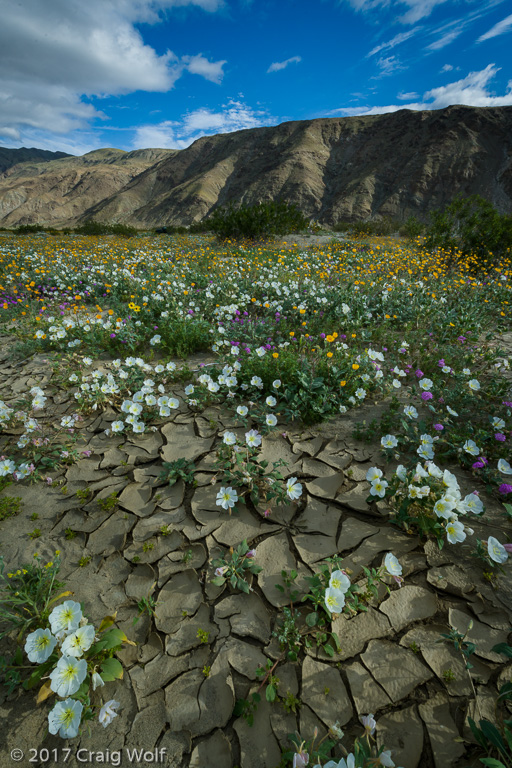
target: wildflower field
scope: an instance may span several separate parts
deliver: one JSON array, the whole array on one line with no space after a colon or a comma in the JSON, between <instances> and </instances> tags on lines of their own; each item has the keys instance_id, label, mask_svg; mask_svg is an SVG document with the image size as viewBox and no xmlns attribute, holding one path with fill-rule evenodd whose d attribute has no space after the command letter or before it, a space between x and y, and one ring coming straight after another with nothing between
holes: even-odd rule
<instances>
[{"instance_id":1,"label":"wildflower field","mask_svg":"<svg viewBox=\"0 0 512 768\"><path fill-rule=\"evenodd\" d=\"M512 580L507 569L512 546L512 259L459 257L425 250L420 240L339 241L316 245L218 243L213 237L16 237L0 237L0 557L1 713L6 726L4 755L21 750L23 764L44 765L69 748L69 764L166 765L176 768L321 768L512 766L511 665Z\"/></svg>"}]
</instances>

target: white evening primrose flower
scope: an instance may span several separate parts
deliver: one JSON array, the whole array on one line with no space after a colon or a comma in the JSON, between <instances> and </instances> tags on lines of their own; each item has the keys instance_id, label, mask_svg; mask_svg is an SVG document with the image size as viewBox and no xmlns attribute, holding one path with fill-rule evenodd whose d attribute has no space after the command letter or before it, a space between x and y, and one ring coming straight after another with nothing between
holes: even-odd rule
<instances>
[{"instance_id":1,"label":"white evening primrose flower","mask_svg":"<svg viewBox=\"0 0 512 768\"><path fill-rule=\"evenodd\" d=\"M416 419L418 417L418 413L415 407L413 406L405 406L404 409L404 414L410 418L412 419Z\"/></svg>"},{"instance_id":2,"label":"white evening primrose flower","mask_svg":"<svg viewBox=\"0 0 512 768\"><path fill-rule=\"evenodd\" d=\"M459 415L458 412L457 412L449 406L446 406L448 413L452 415L453 416L457 417Z\"/></svg>"},{"instance_id":3,"label":"white evening primrose flower","mask_svg":"<svg viewBox=\"0 0 512 768\"><path fill-rule=\"evenodd\" d=\"M447 519L451 518L453 516L453 512L455 505L452 501L448 501L445 497L439 499L434 506L434 511L437 516Z\"/></svg>"},{"instance_id":4,"label":"white evening primrose flower","mask_svg":"<svg viewBox=\"0 0 512 768\"><path fill-rule=\"evenodd\" d=\"M118 714L115 710L121 706L120 703L114 700L110 700L104 704L100 711L99 716L99 721L105 729L109 725Z\"/></svg>"},{"instance_id":5,"label":"white evening primrose flower","mask_svg":"<svg viewBox=\"0 0 512 768\"><path fill-rule=\"evenodd\" d=\"M500 418L496 417L495 416L492 420L492 427L498 430L502 430L506 425L504 420Z\"/></svg>"},{"instance_id":6,"label":"white evening primrose flower","mask_svg":"<svg viewBox=\"0 0 512 768\"><path fill-rule=\"evenodd\" d=\"M50 689L62 697L70 696L77 692L85 678L87 673L87 661L84 659L77 659L71 656L63 655L59 660L55 668L49 675L51 682Z\"/></svg>"},{"instance_id":7,"label":"white evening primrose flower","mask_svg":"<svg viewBox=\"0 0 512 768\"><path fill-rule=\"evenodd\" d=\"M345 594L342 592L334 589L330 587L328 587L325 592L325 596L324 599L327 610L331 613L341 613L345 604Z\"/></svg>"},{"instance_id":8,"label":"white evening primrose flower","mask_svg":"<svg viewBox=\"0 0 512 768\"><path fill-rule=\"evenodd\" d=\"M49 629L38 629L27 636L24 648L30 662L39 664L45 662L51 655L57 643L56 639L51 633Z\"/></svg>"},{"instance_id":9,"label":"white evening primrose flower","mask_svg":"<svg viewBox=\"0 0 512 768\"><path fill-rule=\"evenodd\" d=\"M463 449L469 454L473 456L478 456L480 452L480 449L473 440L467 440L464 444Z\"/></svg>"},{"instance_id":10,"label":"white evening primrose flower","mask_svg":"<svg viewBox=\"0 0 512 768\"><path fill-rule=\"evenodd\" d=\"M153 346L160 343L161 341L161 335L157 335L159 334L155 335L150 339L150 345Z\"/></svg>"},{"instance_id":11,"label":"white evening primrose flower","mask_svg":"<svg viewBox=\"0 0 512 768\"><path fill-rule=\"evenodd\" d=\"M458 482L456 476L448 470L444 469L442 482L445 487L450 488L458 488Z\"/></svg>"},{"instance_id":12,"label":"white evening primrose flower","mask_svg":"<svg viewBox=\"0 0 512 768\"><path fill-rule=\"evenodd\" d=\"M380 765L384 766L384 768L395 768L395 764L391 757L391 750L384 750L379 754Z\"/></svg>"},{"instance_id":13,"label":"white evening primrose flower","mask_svg":"<svg viewBox=\"0 0 512 768\"><path fill-rule=\"evenodd\" d=\"M417 498L421 498L420 489L419 487L413 484L409 484L408 489L408 498L414 499Z\"/></svg>"},{"instance_id":14,"label":"white evening primrose flower","mask_svg":"<svg viewBox=\"0 0 512 768\"><path fill-rule=\"evenodd\" d=\"M487 542L488 554L491 560L499 564L503 564L508 558L508 553L504 546L498 541L495 537L489 536Z\"/></svg>"},{"instance_id":15,"label":"white evening primrose flower","mask_svg":"<svg viewBox=\"0 0 512 768\"><path fill-rule=\"evenodd\" d=\"M464 367L462 373L465 375L471 375L471 373L470 369Z\"/></svg>"},{"instance_id":16,"label":"white evening primrose flower","mask_svg":"<svg viewBox=\"0 0 512 768\"><path fill-rule=\"evenodd\" d=\"M332 572L329 583L329 587L330 587L334 590L346 593L349 588L351 584L350 580L344 572L340 570L336 570Z\"/></svg>"},{"instance_id":17,"label":"white evening primrose flower","mask_svg":"<svg viewBox=\"0 0 512 768\"><path fill-rule=\"evenodd\" d=\"M223 440L223 442L227 445L232 445L236 444L237 439L235 434L231 432L227 431L229 432L224 433Z\"/></svg>"},{"instance_id":18,"label":"white evening primrose flower","mask_svg":"<svg viewBox=\"0 0 512 768\"><path fill-rule=\"evenodd\" d=\"M268 396L265 401L267 406L272 407L274 407L277 403L277 399L272 396Z\"/></svg>"},{"instance_id":19,"label":"white evening primrose flower","mask_svg":"<svg viewBox=\"0 0 512 768\"><path fill-rule=\"evenodd\" d=\"M168 417L170 414L170 410L168 406L166 405L162 405L160 408L159 412L159 416L162 417Z\"/></svg>"},{"instance_id":20,"label":"white evening primrose flower","mask_svg":"<svg viewBox=\"0 0 512 768\"><path fill-rule=\"evenodd\" d=\"M281 380L277 379L275 381L274 379L272 386L276 389L280 388L281 386Z\"/></svg>"},{"instance_id":21,"label":"white evening primrose flower","mask_svg":"<svg viewBox=\"0 0 512 768\"><path fill-rule=\"evenodd\" d=\"M433 459L434 455L434 452L431 444L424 444L419 447L416 452L421 458L426 459Z\"/></svg>"},{"instance_id":22,"label":"white evening primrose flower","mask_svg":"<svg viewBox=\"0 0 512 768\"><path fill-rule=\"evenodd\" d=\"M134 423L133 422L132 429L135 434L140 434L144 432L145 430L145 423L141 421L138 421Z\"/></svg>"},{"instance_id":23,"label":"white evening primrose flower","mask_svg":"<svg viewBox=\"0 0 512 768\"><path fill-rule=\"evenodd\" d=\"M420 388L425 391L430 391L433 385L433 381L430 379L425 377L421 379L418 381Z\"/></svg>"},{"instance_id":24,"label":"white evening primrose flower","mask_svg":"<svg viewBox=\"0 0 512 768\"><path fill-rule=\"evenodd\" d=\"M370 490L370 494L381 498L385 498L386 488L389 486L386 480L376 479L372 484Z\"/></svg>"},{"instance_id":25,"label":"white evening primrose flower","mask_svg":"<svg viewBox=\"0 0 512 768\"><path fill-rule=\"evenodd\" d=\"M362 716L360 719L363 726L366 732L371 735L375 732L376 726L376 722L372 713L366 716Z\"/></svg>"},{"instance_id":26,"label":"white evening primrose flower","mask_svg":"<svg viewBox=\"0 0 512 768\"><path fill-rule=\"evenodd\" d=\"M178 399L176 398L169 398L168 400L167 407L171 409L178 409L180 404Z\"/></svg>"},{"instance_id":27,"label":"white evening primrose flower","mask_svg":"<svg viewBox=\"0 0 512 768\"><path fill-rule=\"evenodd\" d=\"M266 422L267 426L275 426L277 423L277 417L273 414L267 414L266 417Z\"/></svg>"},{"instance_id":28,"label":"white evening primrose flower","mask_svg":"<svg viewBox=\"0 0 512 768\"><path fill-rule=\"evenodd\" d=\"M347 410L346 406L342 405L339 406L339 411L341 414L345 414L347 411Z\"/></svg>"},{"instance_id":29,"label":"white evening primrose flower","mask_svg":"<svg viewBox=\"0 0 512 768\"><path fill-rule=\"evenodd\" d=\"M477 494L474 492L469 494L464 498L463 505L465 511L469 511L475 514L480 514L484 511L484 506L481 500Z\"/></svg>"},{"instance_id":30,"label":"white evening primrose flower","mask_svg":"<svg viewBox=\"0 0 512 768\"><path fill-rule=\"evenodd\" d=\"M464 525L460 522L453 519L449 520L445 527L447 535L447 539L449 543L453 544L464 541L466 537L466 534L464 530Z\"/></svg>"},{"instance_id":31,"label":"white evening primrose flower","mask_svg":"<svg viewBox=\"0 0 512 768\"><path fill-rule=\"evenodd\" d=\"M499 459L498 464L498 470L502 473L508 475L512 475L512 468L508 461L504 459Z\"/></svg>"},{"instance_id":32,"label":"white evening primrose flower","mask_svg":"<svg viewBox=\"0 0 512 768\"><path fill-rule=\"evenodd\" d=\"M246 416L248 412L248 408L245 406L238 406L236 410L239 416L245 417Z\"/></svg>"},{"instance_id":33,"label":"white evening primrose flower","mask_svg":"<svg viewBox=\"0 0 512 768\"><path fill-rule=\"evenodd\" d=\"M407 478L407 471L404 465L399 465L396 470L395 474L402 482L406 482Z\"/></svg>"},{"instance_id":34,"label":"white evening primrose flower","mask_svg":"<svg viewBox=\"0 0 512 768\"><path fill-rule=\"evenodd\" d=\"M287 480L286 485L286 490L288 497L292 500L296 500L301 496L302 492L302 485L297 482L297 477L292 477Z\"/></svg>"},{"instance_id":35,"label":"white evening primrose flower","mask_svg":"<svg viewBox=\"0 0 512 768\"><path fill-rule=\"evenodd\" d=\"M402 387L400 386L402 386L399 380L395 378L392 383L393 387L397 389Z\"/></svg>"},{"instance_id":36,"label":"white evening primrose flower","mask_svg":"<svg viewBox=\"0 0 512 768\"><path fill-rule=\"evenodd\" d=\"M187 396L194 394L195 389L193 385L192 386L191 384L186 386L184 391Z\"/></svg>"},{"instance_id":37,"label":"white evening primrose flower","mask_svg":"<svg viewBox=\"0 0 512 768\"><path fill-rule=\"evenodd\" d=\"M396 447L398 443L397 438L393 435L388 434L388 435L383 436L381 439L381 446L385 448L392 448Z\"/></svg>"},{"instance_id":38,"label":"white evening primrose flower","mask_svg":"<svg viewBox=\"0 0 512 768\"><path fill-rule=\"evenodd\" d=\"M56 635L61 632L69 633L77 629L82 618L82 612L80 604L77 602L69 600L54 608L48 618L51 628L52 633Z\"/></svg>"},{"instance_id":39,"label":"white evening primrose flower","mask_svg":"<svg viewBox=\"0 0 512 768\"><path fill-rule=\"evenodd\" d=\"M382 478L383 472L379 469L375 467L371 467L367 472L366 476L366 480L371 483L372 483L376 480Z\"/></svg>"},{"instance_id":40,"label":"white evening primrose flower","mask_svg":"<svg viewBox=\"0 0 512 768\"><path fill-rule=\"evenodd\" d=\"M366 392L364 389L365 388L359 388L355 391L355 395L359 400L365 399L367 393Z\"/></svg>"},{"instance_id":41,"label":"white evening primrose flower","mask_svg":"<svg viewBox=\"0 0 512 768\"><path fill-rule=\"evenodd\" d=\"M222 487L218 493L216 500L216 504L227 510L234 507L236 502L238 501L238 495L236 491L231 487Z\"/></svg>"},{"instance_id":42,"label":"white evening primrose flower","mask_svg":"<svg viewBox=\"0 0 512 768\"><path fill-rule=\"evenodd\" d=\"M156 397L152 394L149 394L145 396L145 401L148 406L152 406L156 405L157 401Z\"/></svg>"},{"instance_id":43,"label":"white evening primrose flower","mask_svg":"<svg viewBox=\"0 0 512 768\"><path fill-rule=\"evenodd\" d=\"M266 351L265 347L259 347L256 351L256 352L259 357L263 357L266 353Z\"/></svg>"},{"instance_id":44,"label":"white evening primrose flower","mask_svg":"<svg viewBox=\"0 0 512 768\"><path fill-rule=\"evenodd\" d=\"M13 473L15 471L16 467L15 463L10 460L6 459L1 461L0 462L0 477L6 476Z\"/></svg>"},{"instance_id":45,"label":"white evening primrose flower","mask_svg":"<svg viewBox=\"0 0 512 768\"><path fill-rule=\"evenodd\" d=\"M54 735L58 734L63 739L75 738L78 734L83 707L81 702L68 698L63 701L59 701L51 711L48 716L48 729L50 733Z\"/></svg>"},{"instance_id":46,"label":"white evening primrose flower","mask_svg":"<svg viewBox=\"0 0 512 768\"><path fill-rule=\"evenodd\" d=\"M255 430L251 430L245 434L246 442L249 447L257 447L262 443L262 438L260 434Z\"/></svg>"},{"instance_id":47,"label":"white evening primrose flower","mask_svg":"<svg viewBox=\"0 0 512 768\"><path fill-rule=\"evenodd\" d=\"M88 357L83 357L82 360L84 365L86 366L90 366L92 363L92 359Z\"/></svg>"},{"instance_id":48,"label":"white evening primrose flower","mask_svg":"<svg viewBox=\"0 0 512 768\"><path fill-rule=\"evenodd\" d=\"M99 687L103 687L105 684L101 676L98 672L94 671L92 674L91 679L93 690L94 691Z\"/></svg>"},{"instance_id":49,"label":"white evening primrose flower","mask_svg":"<svg viewBox=\"0 0 512 768\"><path fill-rule=\"evenodd\" d=\"M250 384L259 388L263 388L263 383L260 377L256 376L252 376Z\"/></svg>"},{"instance_id":50,"label":"white evening primrose flower","mask_svg":"<svg viewBox=\"0 0 512 768\"><path fill-rule=\"evenodd\" d=\"M174 372L176 369L176 364L172 362L168 362L166 365L166 370L170 372Z\"/></svg>"},{"instance_id":51,"label":"white evening primrose flower","mask_svg":"<svg viewBox=\"0 0 512 768\"><path fill-rule=\"evenodd\" d=\"M61 648L63 655L72 656L78 658L82 656L91 646L94 641L95 633L94 625L87 624L84 626L80 627L74 632L66 637Z\"/></svg>"},{"instance_id":52,"label":"white evening primrose flower","mask_svg":"<svg viewBox=\"0 0 512 768\"><path fill-rule=\"evenodd\" d=\"M468 384L469 388L473 391L477 392L481 388L480 384L477 379L473 379L468 382Z\"/></svg>"},{"instance_id":53,"label":"white evening primrose flower","mask_svg":"<svg viewBox=\"0 0 512 768\"><path fill-rule=\"evenodd\" d=\"M397 558L391 553L387 553L384 562L384 566L386 570L390 575L395 576L401 576L402 572L402 567L399 562Z\"/></svg>"},{"instance_id":54,"label":"white evening primrose flower","mask_svg":"<svg viewBox=\"0 0 512 768\"><path fill-rule=\"evenodd\" d=\"M133 402L129 407L128 412L133 415L137 416L141 413L143 409L141 404L136 402Z\"/></svg>"},{"instance_id":55,"label":"white evening primrose flower","mask_svg":"<svg viewBox=\"0 0 512 768\"><path fill-rule=\"evenodd\" d=\"M434 462L431 461L427 463L428 473L431 477L433 477L440 479L443 477L443 472Z\"/></svg>"},{"instance_id":56,"label":"white evening primrose flower","mask_svg":"<svg viewBox=\"0 0 512 768\"><path fill-rule=\"evenodd\" d=\"M208 390L213 393L217 393L219 391L220 387L218 383L211 381L208 384Z\"/></svg>"}]
</instances>

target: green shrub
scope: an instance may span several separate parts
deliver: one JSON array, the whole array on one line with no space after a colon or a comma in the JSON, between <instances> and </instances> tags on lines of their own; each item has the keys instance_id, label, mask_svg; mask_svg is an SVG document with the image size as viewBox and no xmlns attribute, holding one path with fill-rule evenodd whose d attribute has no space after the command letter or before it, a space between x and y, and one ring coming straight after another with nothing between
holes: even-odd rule
<instances>
[{"instance_id":1,"label":"green shrub","mask_svg":"<svg viewBox=\"0 0 512 768\"><path fill-rule=\"evenodd\" d=\"M225 207L216 209L206 222L209 230L213 232L221 239L232 238L237 239L241 238L256 239L306 230L309 224L308 220L295 206L282 202L272 201L253 206L244 206L237 209L231 204Z\"/></svg>"},{"instance_id":2,"label":"green shrub","mask_svg":"<svg viewBox=\"0 0 512 768\"><path fill-rule=\"evenodd\" d=\"M394 234L399 230L400 224L397 220L386 217L373 220L359 220L351 222L342 221L333 226L333 230L339 232L348 232L351 236L356 237L387 236Z\"/></svg>"},{"instance_id":3,"label":"green shrub","mask_svg":"<svg viewBox=\"0 0 512 768\"><path fill-rule=\"evenodd\" d=\"M418 219L414 215L410 215L407 219L400 227L399 232L400 235L407 238L414 239L423 234L425 230L425 225Z\"/></svg>"},{"instance_id":4,"label":"green shrub","mask_svg":"<svg viewBox=\"0 0 512 768\"><path fill-rule=\"evenodd\" d=\"M512 216L500 214L491 203L477 194L464 199L460 194L444 211L436 210L431 213L431 224L427 231L425 246L430 249L440 248L453 253L457 251L464 256L472 256L480 258L485 262L489 256L489 251L495 258L504 255L512 246Z\"/></svg>"},{"instance_id":5,"label":"green shrub","mask_svg":"<svg viewBox=\"0 0 512 768\"><path fill-rule=\"evenodd\" d=\"M132 237L138 234L137 229L119 223L115 224L108 224L97 222L93 220L89 220L74 230L75 234L90 236L113 235L128 237Z\"/></svg>"}]
</instances>

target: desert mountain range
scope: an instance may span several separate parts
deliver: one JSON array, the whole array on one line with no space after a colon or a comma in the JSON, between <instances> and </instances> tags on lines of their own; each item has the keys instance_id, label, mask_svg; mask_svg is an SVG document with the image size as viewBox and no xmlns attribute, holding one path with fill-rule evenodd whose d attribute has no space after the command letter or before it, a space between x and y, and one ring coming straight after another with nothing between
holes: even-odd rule
<instances>
[{"instance_id":1,"label":"desert mountain range","mask_svg":"<svg viewBox=\"0 0 512 768\"><path fill-rule=\"evenodd\" d=\"M123 223L142 228L195 223L206 217L213 208L230 202L250 205L269 200L284 200L297 205L306 215L324 224L385 215L404 220L411 214L425 220L430 210L444 207L458 194L479 194L491 201L502 213L512 213L512 107L481 108L454 105L437 111L399 111L382 115L305 120L200 138L185 150L147 149L126 152L116 149L101 149L79 157L36 150L0 149L0 227L14 227L23 224L42 224L56 228L75 225L90 219L112 223Z\"/></svg>"}]
</instances>

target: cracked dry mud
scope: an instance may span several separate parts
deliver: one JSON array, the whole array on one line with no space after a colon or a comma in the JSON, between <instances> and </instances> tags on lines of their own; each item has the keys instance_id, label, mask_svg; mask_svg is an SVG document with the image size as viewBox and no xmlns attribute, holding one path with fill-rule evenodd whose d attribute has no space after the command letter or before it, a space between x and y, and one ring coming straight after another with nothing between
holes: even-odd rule
<instances>
[{"instance_id":1,"label":"cracked dry mud","mask_svg":"<svg viewBox=\"0 0 512 768\"><path fill-rule=\"evenodd\" d=\"M208 416L190 413L184 403L158 431L141 436L106 436L103 431L115 417L113 410L90 418L81 424L80 449L93 453L68 469L51 473L55 479L64 476L67 495L55 487L21 484L2 491L2 495L20 495L24 507L17 517L0 522L0 550L10 571L29 561L36 551L49 560L57 548L63 553L60 577L94 622L117 611L117 625L136 643L119 654L125 668L124 680L108 684L108 697L121 703L119 715L106 730L95 723L71 744L94 752L138 748L167 750L163 764L173 768L278 768L282 748L290 748L287 735L299 729L307 739L317 726L321 735L337 719L347 735L345 743L360 733L359 716L373 712L377 722L376 740L392 750L395 764L405 768L459 768L469 764L461 738L473 741L466 716L493 718L498 686L511 678L511 665L490 650L496 643L507 641L510 628L512 579L502 577L497 592L482 578L482 570L463 548L447 545L440 553L436 544L421 542L391 526L383 503L368 506L368 485L364 479L367 470L373 464L385 469L378 449L378 435L373 446L368 447L350 438L353 423L372 414L370 405L323 425L303 431L296 424L263 439L263 456L271 461L281 457L288 462L286 474L297 476L305 489L298 505L288 504L265 519L252 505L231 516L216 505L213 459L220 436L232 418L221 408L208 408ZM343 615L333 621L343 650L332 659L314 647L302 656L299 664L283 663L278 668L280 697L290 693L301 701L296 714L262 700L251 726L233 715L234 701L258 689L256 669L280 653L271 635L280 607L287 603L276 587L282 569L297 569L299 588L319 561L338 552L355 579L361 578L363 566L379 566L388 550L402 562L405 585L388 595L383 591L367 612L351 618ZM12 749L38 748L46 732L48 705L36 706L33 691L7 695L0 689L0 715L4 742L2 761ZM248 596L209 584L210 560L245 538L256 549L256 562L263 567ZM46 362L51 355L38 355L27 362L9 363L8 346L0 357L0 397L8 401L13 389L16 395L41 385L52 396L51 370ZM477 697L473 702L472 684L461 658L452 646L437 642L450 623L464 632L473 620L469 638L477 647L471 676ZM184 457L195 460L197 487L185 486L181 480L167 488L158 478L162 462ZM474 520L475 536L500 535L501 505L482 493L488 513L483 521ZM48 402L43 413L59 415L74 411L75 402L54 390L53 406ZM134 626L138 600L152 595L158 603L153 621L145 612ZM103 512L95 501L115 492L118 495L118 507ZM463 491L474 490L471 475L453 466ZM28 535L34 526L29 517L34 511L42 536L33 542ZM62 740L50 735L43 744L49 749L63 746ZM78 489L88 488L93 493L86 503L75 497ZM198 639L198 628L209 634L207 644ZM88 566L78 567L80 557L91 556ZM72 541L65 538L66 529L77 532ZM160 535L161 526L168 525L169 535ZM137 765L155 765L148 757Z\"/></svg>"}]
</instances>

